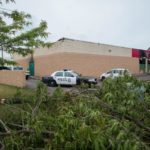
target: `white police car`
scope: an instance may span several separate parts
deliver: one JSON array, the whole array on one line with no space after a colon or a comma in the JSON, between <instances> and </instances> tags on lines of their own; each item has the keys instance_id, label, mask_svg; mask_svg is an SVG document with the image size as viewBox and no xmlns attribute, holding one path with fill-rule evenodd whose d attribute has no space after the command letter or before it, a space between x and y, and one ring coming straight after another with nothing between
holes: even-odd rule
<instances>
[{"instance_id":1,"label":"white police car","mask_svg":"<svg viewBox=\"0 0 150 150\"><path fill-rule=\"evenodd\" d=\"M56 71L49 76L46 76L42 77L42 82L43 82L50 86L63 85L80 85L82 83L87 83L90 87L91 85L92 84L97 84L97 79L93 77L88 77L82 76L74 71L73 70L69 70L65 69L64 70Z\"/></svg>"}]
</instances>

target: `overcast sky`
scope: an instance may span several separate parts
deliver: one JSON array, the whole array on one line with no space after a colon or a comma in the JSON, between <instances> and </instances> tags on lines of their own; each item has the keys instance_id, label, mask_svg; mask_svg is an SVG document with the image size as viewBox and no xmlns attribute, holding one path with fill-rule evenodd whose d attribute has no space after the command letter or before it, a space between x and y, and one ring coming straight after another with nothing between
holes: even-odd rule
<instances>
[{"instance_id":1,"label":"overcast sky","mask_svg":"<svg viewBox=\"0 0 150 150\"><path fill-rule=\"evenodd\" d=\"M150 45L150 0L16 0L16 4L3 5L2 7L13 9L17 9L21 11L24 11L31 14L33 18L34 25L36 25L42 20L46 20L48 24L48 30L51 34L49 39L51 41L55 41L63 37L94 42L109 44L128 47L135 48L143 49L147 49Z\"/></svg>"}]
</instances>

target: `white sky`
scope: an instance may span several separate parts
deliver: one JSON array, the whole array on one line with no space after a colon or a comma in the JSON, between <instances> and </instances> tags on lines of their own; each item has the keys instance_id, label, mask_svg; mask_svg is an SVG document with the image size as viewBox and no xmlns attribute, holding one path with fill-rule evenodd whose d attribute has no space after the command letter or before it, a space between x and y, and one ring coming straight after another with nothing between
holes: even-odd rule
<instances>
[{"instance_id":1,"label":"white sky","mask_svg":"<svg viewBox=\"0 0 150 150\"><path fill-rule=\"evenodd\" d=\"M5 52L3 52L3 57L6 59L11 60L12 59L11 55ZM2 57L2 51L0 49L0 57Z\"/></svg>"},{"instance_id":2,"label":"white sky","mask_svg":"<svg viewBox=\"0 0 150 150\"><path fill-rule=\"evenodd\" d=\"M48 24L48 30L51 34L49 39L52 41L58 40L60 38L64 37L87 41L96 42L115 45L129 47L133 48L146 49L150 46L150 0L16 0L16 4L12 4L4 5L2 7L11 9L13 10L14 8L32 14L34 24L37 25L40 20L46 20Z\"/></svg>"}]
</instances>

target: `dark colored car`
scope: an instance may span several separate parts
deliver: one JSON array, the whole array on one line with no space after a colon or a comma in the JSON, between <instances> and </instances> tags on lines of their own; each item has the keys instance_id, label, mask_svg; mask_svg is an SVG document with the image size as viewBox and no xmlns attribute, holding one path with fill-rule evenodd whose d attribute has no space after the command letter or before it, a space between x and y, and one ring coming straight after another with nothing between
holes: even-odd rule
<instances>
[{"instance_id":1,"label":"dark colored car","mask_svg":"<svg viewBox=\"0 0 150 150\"><path fill-rule=\"evenodd\" d=\"M0 66L0 70L11 70L9 67L5 66Z\"/></svg>"},{"instance_id":2,"label":"dark colored car","mask_svg":"<svg viewBox=\"0 0 150 150\"><path fill-rule=\"evenodd\" d=\"M23 67L21 66L0 66L0 70L12 70L10 71L17 70L23 70ZM27 70L25 73L25 75L26 81L30 76L30 71Z\"/></svg>"}]
</instances>

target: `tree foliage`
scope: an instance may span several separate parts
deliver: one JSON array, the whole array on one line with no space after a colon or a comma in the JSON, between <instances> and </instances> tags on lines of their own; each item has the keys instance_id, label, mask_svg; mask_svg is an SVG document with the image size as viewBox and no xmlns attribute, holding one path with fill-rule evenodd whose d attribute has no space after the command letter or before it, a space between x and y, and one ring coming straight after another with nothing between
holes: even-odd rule
<instances>
[{"instance_id":1,"label":"tree foliage","mask_svg":"<svg viewBox=\"0 0 150 150\"><path fill-rule=\"evenodd\" d=\"M15 0L0 0L0 4L4 3L4 2L8 3L9 2L15 2Z\"/></svg>"},{"instance_id":2,"label":"tree foliage","mask_svg":"<svg viewBox=\"0 0 150 150\"><path fill-rule=\"evenodd\" d=\"M150 102L149 89L150 83L138 81L133 78L127 78L120 78L112 80L107 80L104 82L102 87L97 87L97 90L93 92L88 92L89 89L80 89L79 93L64 93L62 89L58 87L52 96L48 95L47 87L41 83L39 84L36 95L34 98L34 103L24 102L22 106L18 105L16 108L11 105L7 105L7 113L2 117L1 115L0 128L1 147L2 145L6 149L45 149L96 149L107 149L130 150L130 149L137 150L148 150L150 147L150 110ZM136 92L137 88L142 86L146 87L145 91ZM16 94L14 98L20 97L20 94ZM131 82L130 86L127 85Z\"/></svg>"},{"instance_id":3,"label":"tree foliage","mask_svg":"<svg viewBox=\"0 0 150 150\"><path fill-rule=\"evenodd\" d=\"M43 46L48 46L52 45L48 42L45 42L45 40L48 36L49 34L47 31L46 33L47 25L46 21L41 21L38 27L34 28L32 28L32 20L31 15L24 12L20 12L16 10L12 11L0 10L0 50L5 51L11 54L15 53L25 56L31 53L33 53L33 51L35 47ZM0 62L5 63L5 61L1 60Z\"/></svg>"}]
</instances>

